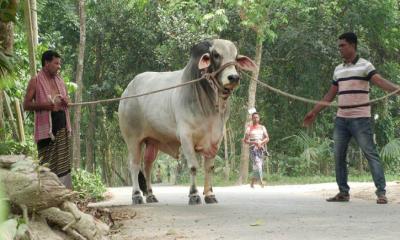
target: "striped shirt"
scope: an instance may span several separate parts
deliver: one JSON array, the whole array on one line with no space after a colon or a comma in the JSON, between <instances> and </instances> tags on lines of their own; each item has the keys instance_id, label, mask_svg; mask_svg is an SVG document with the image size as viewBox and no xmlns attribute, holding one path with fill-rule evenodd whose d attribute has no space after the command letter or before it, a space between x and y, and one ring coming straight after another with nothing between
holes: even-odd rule
<instances>
[{"instance_id":1,"label":"striped shirt","mask_svg":"<svg viewBox=\"0 0 400 240\"><path fill-rule=\"evenodd\" d=\"M369 93L370 85L369 83L371 78L376 72L375 67L368 61L357 56L353 62L349 63L343 63L337 66L334 71L332 84L338 87L338 105L352 105L364 103L369 101ZM357 107L339 108L337 112L338 117L350 118L371 117L371 108L369 104Z\"/></svg>"}]
</instances>

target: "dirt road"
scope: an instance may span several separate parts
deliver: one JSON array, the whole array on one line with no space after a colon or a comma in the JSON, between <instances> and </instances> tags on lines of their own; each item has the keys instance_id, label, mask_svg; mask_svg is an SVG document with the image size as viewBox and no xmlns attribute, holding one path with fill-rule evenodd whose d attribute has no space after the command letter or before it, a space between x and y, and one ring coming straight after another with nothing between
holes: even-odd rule
<instances>
[{"instance_id":1,"label":"dirt road","mask_svg":"<svg viewBox=\"0 0 400 240\"><path fill-rule=\"evenodd\" d=\"M211 205L188 206L188 187L170 186L156 186L152 189L161 203L132 206L130 198L132 188L114 188L109 190L113 197L108 201L95 204L99 206L121 206L113 209L126 213L134 213L133 218L121 221L122 225L114 235L113 239L123 240L128 239L269 239L277 240L297 239L369 239L396 240L400 239L400 183L390 182L387 187L390 204L384 205L375 204L374 187L372 183L350 183L351 189L351 201L347 203L328 203L323 199L337 192L336 183L304 185L278 186L267 186L263 189L258 186L252 190L248 185L229 187L217 187L213 188L220 203Z\"/></svg>"}]
</instances>

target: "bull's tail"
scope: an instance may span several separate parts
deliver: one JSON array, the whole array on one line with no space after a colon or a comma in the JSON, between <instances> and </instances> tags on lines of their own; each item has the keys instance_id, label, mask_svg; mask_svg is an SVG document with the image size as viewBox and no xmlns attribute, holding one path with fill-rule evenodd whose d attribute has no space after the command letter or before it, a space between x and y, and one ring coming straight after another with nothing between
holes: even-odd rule
<instances>
[{"instance_id":1,"label":"bull's tail","mask_svg":"<svg viewBox=\"0 0 400 240\"><path fill-rule=\"evenodd\" d=\"M141 192L142 190L143 195L145 195L146 196L148 192L147 191L147 184L146 179L142 171L140 169L138 176L139 185Z\"/></svg>"}]
</instances>

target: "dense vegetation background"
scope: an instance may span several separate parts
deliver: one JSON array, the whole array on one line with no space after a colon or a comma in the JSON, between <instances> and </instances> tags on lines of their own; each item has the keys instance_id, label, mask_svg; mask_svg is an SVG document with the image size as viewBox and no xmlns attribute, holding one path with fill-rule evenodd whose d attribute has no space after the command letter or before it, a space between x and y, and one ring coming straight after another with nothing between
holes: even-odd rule
<instances>
[{"instance_id":1,"label":"dense vegetation background","mask_svg":"<svg viewBox=\"0 0 400 240\"><path fill-rule=\"evenodd\" d=\"M258 53L260 60L259 79L273 86L290 93L319 100L329 88L334 67L341 62L337 49L337 37L344 31L355 31L359 37L359 55L370 60L385 78L400 84L400 3L396 0L323 1L319 0L203 1L101 0L86 0L85 4L86 16L86 42L82 85L78 84L84 101L119 97L124 89L136 74L146 71L168 71L183 68L189 57L190 46L202 39L220 37L235 42L241 53L255 59ZM330 108L321 113L311 129L303 129L301 125L304 115L313 106L275 94L261 87L249 89L249 77L244 75L240 87L231 98L232 113L227 126L226 149L222 143L216 162L217 181L236 182L243 173L240 168L247 163L241 155L241 145L251 93L255 95L255 106L261 114L263 124L267 127L271 140L268 146L271 156L265 169L269 176L332 176L334 172L334 162L332 154L332 131L336 108ZM82 108L80 127L80 159L75 166L101 175L103 181L110 186L129 184L130 180L126 159L127 151L119 131L117 115L118 102ZM37 11L39 44L36 50L38 61L42 52L49 48L57 50L63 57L62 77L69 83L72 96L76 90L75 77L78 61L80 26L78 11L78 1L66 0L42 0L37 3ZM378 147L387 173L398 174L400 170L399 98L392 97L373 106L374 125ZM17 99L22 101L29 78L29 64L27 40L23 9L20 2L14 23L14 49L11 56L0 55L0 69L7 69L6 61L13 66L13 74L1 74L0 88L10 97L11 102ZM27 113L24 120L27 140L21 143L17 139L13 130L15 124L3 106L0 110L0 154L37 153L32 139L33 113ZM184 161L174 160L161 153L154 167L159 167L164 181L184 183L187 177ZM356 144L352 142L349 152L349 162L352 172L361 173L368 171L368 165ZM371 98L381 97L386 93L373 86ZM2 0L0 6L3 10L10 1Z\"/></svg>"}]
</instances>

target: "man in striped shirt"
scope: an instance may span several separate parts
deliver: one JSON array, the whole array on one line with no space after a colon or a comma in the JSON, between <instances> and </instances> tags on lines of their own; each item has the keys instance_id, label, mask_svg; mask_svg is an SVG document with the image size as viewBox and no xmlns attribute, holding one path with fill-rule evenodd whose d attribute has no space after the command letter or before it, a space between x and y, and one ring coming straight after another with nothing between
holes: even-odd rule
<instances>
[{"instance_id":1,"label":"man in striped shirt","mask_svg":"<svg viewBox=\"0 0 400 240\"><path fill-rule=\"evenodd\" d=\"M338 202L349 201L350 197L349 192L350 188L347 182L348 178L348 172L346 158L347 150L350 139L354 137L368 161L371 173L376 187L377 204L386 204L387 202L385 186L386 187L385 177L378 153L373 138L373 133L371 123L371 108L369 102L369 84L371 82L386 91L391 92L397 90L398 86L383 78L377 73L373 65L368 61L357 56L357 35L351 32L347 32L339 36L338 45L340 53L344 63L338 65L334 71L332 84L327 94L323 97L322 102L332 102L338 94L338 99L339 107L335 121L334 136L334 150L336 175L336 179L340 192L336 195L326 200L329 202ZM303 126L309 126L315 119L318 113L327 106L319 103L315 105L313 109L305 115Z\"/></svg>"}]
</instances>

